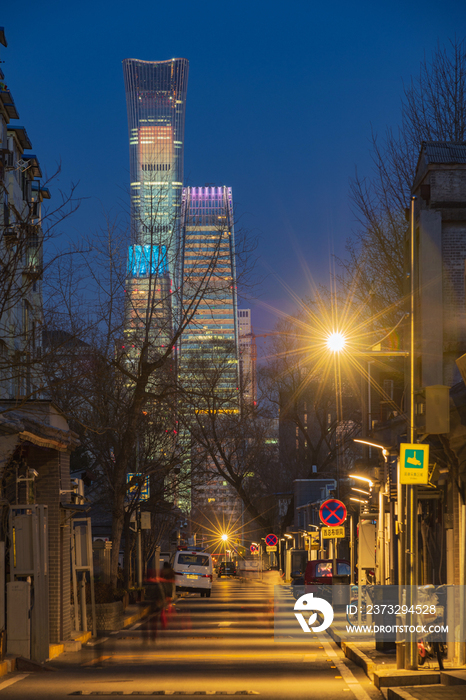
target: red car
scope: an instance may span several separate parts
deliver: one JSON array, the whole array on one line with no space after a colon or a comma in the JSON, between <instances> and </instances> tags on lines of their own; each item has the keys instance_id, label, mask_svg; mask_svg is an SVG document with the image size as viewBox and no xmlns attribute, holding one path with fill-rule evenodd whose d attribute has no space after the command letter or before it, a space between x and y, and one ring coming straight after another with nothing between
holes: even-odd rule
<instances>
[{"instance_id":1,"label":"red car","mask_svg":"<svg viewBox=\"0 0 466 700\"><path fill-rule=\"evenodd\" d=\"M328 585L333 583L333 562L332 558L327 560L316 560L307 562L304 578L304 582L306 586L311 585ZM348 576L348 584L351 571L350 564L347 560L337 559L336 562L336 576Z\"/></svg>"}]
</instances>

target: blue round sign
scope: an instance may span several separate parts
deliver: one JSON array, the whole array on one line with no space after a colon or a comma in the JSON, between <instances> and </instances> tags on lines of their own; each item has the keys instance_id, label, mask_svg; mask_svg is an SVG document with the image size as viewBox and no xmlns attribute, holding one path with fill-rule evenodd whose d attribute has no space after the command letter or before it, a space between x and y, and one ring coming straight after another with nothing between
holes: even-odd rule
<instances>
[{"instance_id":1,"label":"blue round sign","mask_svg":"<svg viewBox=\"0 0 466 700\"><path fill-rule=\"evenodd\" d=\"M278 542L278 537L274 534L268 534L265 539L266 545L269 546L276 546Z\"/></svg>"},{"instance_id":2,"label":"blue round sign","mask_svg":"<svg viewBox=\"0 0 466 700\"><path fill-rule=\"evenodd\" d=\"M322 503L319 512L320 519L325 526L337 526L341 525L345 522L347 515L347 510L345 504L336 499L328 499Z\"/></svg>"}]
</instances>

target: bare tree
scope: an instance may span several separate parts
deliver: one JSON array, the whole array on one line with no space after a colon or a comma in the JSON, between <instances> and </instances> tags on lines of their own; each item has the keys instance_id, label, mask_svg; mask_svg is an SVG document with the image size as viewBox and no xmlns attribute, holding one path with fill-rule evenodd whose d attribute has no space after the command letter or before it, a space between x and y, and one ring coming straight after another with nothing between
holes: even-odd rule
<instances>
[{"instance_id":1,"label":"bare tree","mask_svg":"<svg viewBox=\"0 0 466 700\"><path fill-rule=\"evenodd\" d=\"M356 367L346 365L343 372L335 363L335 356L317 340L322 333L314 322L315 313L309 314L307 321L302 321L306 315L303 310L298 317L282 319L276 326L277 334L270 338L267 345L267 358L261 370L261 388L268 402L273 405L280 418L280 462L281 472L289 483L296 478L322 477L339 479L344 476L348 464L352 458L352 438L359 434L361 417L359 410L359 390Z\"/></svg>"},{"instance_id":2,"label":"bare tree","mask_svg":"<svg viewBox=\"0 0 466 700\"><path fill-rule=\"evenodd\" d=\"M49 189L57 180L60 168L48 180L42 181L34 179L40 171L34 157L14 161L15 152L9 152L12 159L0 180L0 200L2 204L0 211L0 395L5 402L0 411L11 410L12 406L19 409L27 400L42 398L46 387L42 367L44 359L42 343L42 279L58 256L54 251L54 243L62 231L63 222L78 208L80 202L75 196L75 188L72 184L69 192L58 194L58 203L49 205L50 196Z\"/></svg>"},{"instance_id":3,"label":"bare tree","mask_svg":"<svg viewBox=\"0 0 466 700\"><path fill-rule=\"evenodd\" d=\"M340 260L341 272L339 279L345 291L359 303L365 302L370 294L377 312L387 310L387 316L380 315L380 325L394 325L400 317L402 300L405 292L403 269L404 251L403 247L407 226L405 211L409 204L412 183L422 142L431 140L448 141L464 141L466 137L466 40L456 38L444 46L439 44L429 60L426 56L421 63L419 73L404 87L401 102L401 124L397 130L388 127L383 138L372 135L373 174L365 179L356 174L351 183L351 194L358 226L347 244L347 256Z\"/></svg>"},{"instance_id":4,"label":"bare tree","mask_svg":"<svg viewBox=\"0 0 466 700\"><path fill-rule=\"evenodd\" d=\"M167 223L166 204L163 193L154 192L151 209L140 225L139 242L128 245L128 234L118 220L108 220L102 229L86 241L56 268L55 277L49 280L50 288L47 318L49 331L64 332L74 341L66 341L56 355L58 363L49 368L55 379L55 388L63 406L63 392L68 394L68 416L94 455L105 481L112 515L112 578L116 583L120 542L128 515L128 473L139 474L140 484L148 475L159 474L173 487L175 505L181 498L179 484L187 479L176 474L185 451L190 449L190 440L181 442L177 422L179 388L176 351L182 336L195 317L201 303L212 298L212 290L231 289L231 280L226 278L222 266L222 238L218 236L208 251L198 250L200 264L190 272L185 270L181 281L182 255L177 217ZM69 347L78 340L89 346L90 363L76 362L76 348ZM254 245L241 235L236 243L236 256L247 258ZM159 224L161 212L165 223ZM183 292L189 286L189 295Z\"/></svg>"}]
</instances>

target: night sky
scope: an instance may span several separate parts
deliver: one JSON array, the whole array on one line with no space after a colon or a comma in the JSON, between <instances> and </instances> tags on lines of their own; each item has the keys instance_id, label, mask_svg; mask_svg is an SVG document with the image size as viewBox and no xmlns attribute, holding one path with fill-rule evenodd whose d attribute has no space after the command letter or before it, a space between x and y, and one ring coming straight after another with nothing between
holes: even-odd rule
<instances>
[{"instance_id":1,"label":"night sky","mask_svg":"<svg viewBox=\"0 0 466 700\"><path fill-rule=\"evenodd\" d=\"M357 166L359 173L370 174L370 130L383 134L386 126L399 123L401 87L417 72L423 56L455 35L466 35L466 5L465 0L353 2L279 2L258 0L245 2L157 2L85 1L78 2L8 2L0 14L0 23L5 29L9 48L0 47L5 78L30 139L44 171L51 174L60 160L62 165L60 181L51 187L67 189L71 181L79 182L78 195L86 198L77 214L65 223L65 235L77 239L103 225L103 210L115 214L128 208L129 164L126 108L121 61L126 57L153 61L185 56L190 61L185 134L185 185L232 185L239 224L260 237L257 277L270 276L261 284L260 299L252 303L254 329L259 333L274 326L278 311L293 310L294 302L287 286L299 297L310 294L311 282L329 281L331 252L343 253L344 243L355 225L348 196L349 179Z\"/></svg>"}]
</instances>

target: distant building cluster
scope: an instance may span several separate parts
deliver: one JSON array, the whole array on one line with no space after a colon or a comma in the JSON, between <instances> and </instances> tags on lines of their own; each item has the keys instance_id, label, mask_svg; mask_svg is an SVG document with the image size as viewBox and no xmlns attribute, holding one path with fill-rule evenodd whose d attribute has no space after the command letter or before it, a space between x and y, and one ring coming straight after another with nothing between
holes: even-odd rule
<instances>
[{"instance_id":1,"label":"distant building cluster","mask_svg":"<svg viewBox=\"0 0 466 700\"><path fill-rule=\"evenodd\" d=\"M237 308L237 281L235 263L235 237L232 187L222 186L183 186L184 128L189 64L187 60L147 61L126 58L123 63L128 119L130 154L131 222L132 241L129 247L125 339L135 363L141 343L138 337L149 326L152 337L152 353L160 351L179 324L185 323L177 347L177 370L193 387L198 383L215 382L215 393L220 412L240 411L240 397L252 407L255 400L255 358L252 353L251 311ZM198 501L190 506L214 505L224 511L238 509L238 498L222 479L213 475L196 493ZM209 371L208 366L221 372L219 378Z\"/></svg>"}]
</instances>

